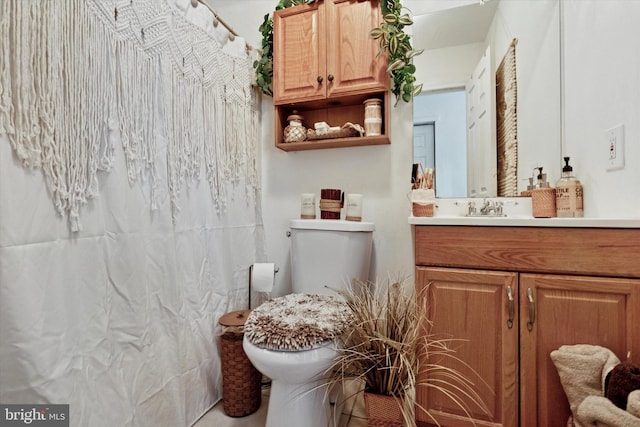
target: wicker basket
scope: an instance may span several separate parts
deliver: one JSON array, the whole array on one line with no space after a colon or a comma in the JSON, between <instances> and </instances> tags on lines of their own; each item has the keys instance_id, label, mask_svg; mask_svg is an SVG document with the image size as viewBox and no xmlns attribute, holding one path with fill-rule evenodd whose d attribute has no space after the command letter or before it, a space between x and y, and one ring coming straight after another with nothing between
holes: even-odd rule
<instances>
[{"instance_id":1,"label":"wicker basket","mask_svg":"<svg viewBox=\"0 0 640 427\"><path fill-rule=\"evenodd\" d=\"M357 137L361 136L357 130L350 127L346 127L336 131L331 131L327 133L322 134L318 134L314 129L307 129L307 140L313 140L332 139L336 138Z\"/></svg>"},{"instance_id":2,"label":"wicker basket","mask_svg":"<svg viewBox=\"0 0 640 427\"><path fill-rule=\"evenodd\" d=\"M403 427L403 419L401 407L401 401L391 396L382 395L373 393L365 392L364 394L366 411L368 418L368 427Z\"/></svg>"},{"instance_id":3,"label":"wicker basket","mask_svg":"<svg viewBox=\"0 0 640 427\"><path fill-rule=\"evenodd\" d=\"M412 212L414 217L433 217L434 213L434 204L422 204L413 202L412 205Z\"/></svg>"},{"instance_id":4,"label":"wicker basket","mask_svg":"<svg viewBox=\"0 0 640 427\"><path fill-rule=\"evenodd\" d=\"M556 207L556 192L554 188L543 188L532 190L532 213L534 218L551 218L557 216Z\"/></svg>"},{"instance_id":5,"label":"wicker basket","mask_svg":"<svg viewBox=\"0 0 640 427\"><path fill-rule=\"evenodd\" d=\"M242 325L229 325L226 319L237 319L246 318L248 310L228 313L221 318L220 325L227 326L225 332L220 336L221 344L222 386L223 409L226 415L233 417L241 417L251 414L258 410L261 404L261 387L262 375L251 363L244 352L242 343L244 335Z\"/></svg>"}]
</instances>

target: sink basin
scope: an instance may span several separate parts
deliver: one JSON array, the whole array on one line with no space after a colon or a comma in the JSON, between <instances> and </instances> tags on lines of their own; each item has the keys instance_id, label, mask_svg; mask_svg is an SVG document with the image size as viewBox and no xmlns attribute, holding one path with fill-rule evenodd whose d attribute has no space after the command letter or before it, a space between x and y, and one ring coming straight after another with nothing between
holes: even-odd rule
<instances>
[{"instance_id":1,"label":"sink basin","mask_svg":"<svg viewBox=\"0 0 640 427\"><path fill-rule=\"evenodd\" d=\"M489 198L485 200L490 200L502 202L502 214L496 214L494 211L487 214L482 214L480 210L485 199L480 198L442 199L436 199L436 205L437 207L434 212L434 217L458 217L481 218L533 218L531 201L531 197L515 197L511 198ZM469 202L475 202L476 210L475 214L469 215Z\"/></svg>"},{"instance_id":2,"label":"sink basin","mask_svg":"<svg viewBox=\"0 0 640 427\"><path fill-rule=\"evenodd\" d=\"M495 212L484 214L477 212L476 213L470 214L466 214L465 216L469 217L473 217L492 218L498 218L507 217L507 214L503 212L502 214L494 213Z\"/></svg>"}]
</instances>

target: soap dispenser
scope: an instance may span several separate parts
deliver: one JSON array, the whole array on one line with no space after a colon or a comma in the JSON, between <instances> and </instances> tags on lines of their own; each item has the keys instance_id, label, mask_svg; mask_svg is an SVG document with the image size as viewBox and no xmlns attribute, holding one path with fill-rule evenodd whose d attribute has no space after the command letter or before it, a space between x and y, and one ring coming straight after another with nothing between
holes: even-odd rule
<instances>
[{"instance_id":1,"label":"soap dispenser","mask_svg":"<svg viewBox=\"0 0 640 427\"><path fill-rule=\"evenodd\" d=\"M549 184L547 181L547 174L543 172L543 167L537 167L538 171L536 188L549 188Z\"/></svg>"},{"instance_id":2,"label":"soap dispenser","mask_svg":"<svg viewBox=\"0 0 640 427\"><path fill-rule=\"evenodd\" d=\"M556 208L558 217L583 217L583 188L579 180L573 176L573 169L569 164L570 157L564 157L565 164L563 168L561 178L557 181L556 188Z\"/></svg>"}]
</instances>

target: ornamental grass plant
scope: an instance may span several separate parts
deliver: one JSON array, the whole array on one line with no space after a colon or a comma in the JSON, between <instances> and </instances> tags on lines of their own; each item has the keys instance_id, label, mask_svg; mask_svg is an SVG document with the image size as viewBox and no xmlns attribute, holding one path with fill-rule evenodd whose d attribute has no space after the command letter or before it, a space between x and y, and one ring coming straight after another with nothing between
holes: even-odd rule
<instances>
[{"instance_id":1,"label":"ornamental grass plant","mask_svg":"<svg viewBox=\"0 0 640 427\"><path fill-rule=\"evenodd\" d=\"M345 400L350 398L344 385L354 380L363 384L365 393L375 393L394 397L401 405L404 426L416 426L415 409L427 411L416 402L416 390L425 387L435 390L448 398L470 418L467 401L487 412L486 407L475 389L474 383L459 372L442 364L448 359L460 362L451 346L455 338L435 338L431 332L432 323L428 320L428 286L418 293L413 285L405 280L388 280L382 283L366 282L357 282L348 290L334 290L346 300L353 316L352 323L340 340L338 355L328 374L330 386L342 385ZM439 423L432 418L433 423Z\"/></svg>"}]
</instances>

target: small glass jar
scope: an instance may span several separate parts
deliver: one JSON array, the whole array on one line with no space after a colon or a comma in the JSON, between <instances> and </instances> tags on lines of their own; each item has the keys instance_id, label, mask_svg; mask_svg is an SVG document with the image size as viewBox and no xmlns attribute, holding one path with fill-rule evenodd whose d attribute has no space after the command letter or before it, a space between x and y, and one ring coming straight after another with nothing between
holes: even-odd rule
<instances>
[{"instance_id":1,"label":"small glass jar","mask_svg":"<svg viewBox=\"0 0 640 427\"><path fill-rule=\"evenodd\" d=\"M292 115L289 115L287 118L289 125L285 127L284 132L284 142L288 143L295 142L304 141L307 136L307 130L302 124L303 117L297 114L297 110L294 110Z\"/></svg>"}]
</instances>

